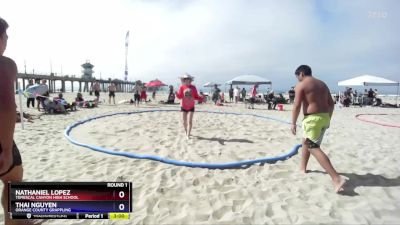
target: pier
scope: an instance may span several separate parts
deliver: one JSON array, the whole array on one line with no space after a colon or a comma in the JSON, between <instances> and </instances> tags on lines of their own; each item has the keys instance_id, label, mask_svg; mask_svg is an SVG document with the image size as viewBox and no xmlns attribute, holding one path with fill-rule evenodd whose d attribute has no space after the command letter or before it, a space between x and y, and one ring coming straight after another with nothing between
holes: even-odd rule
<instances>
[{"instance_id":1,"label":"pier","mask_svg":"<svg viewBox=\"0 0 400 225\"><path fill-rule=\"evenodd\" d=\"M117 92L130 92L133 88L136 82L131 82L114 79L115 80L107 79L109 80L90 78L78 78L74 76L67 76L69 75L61 76L55 76L54 74L46 75L32 74L18 73L17 75L16 90L18 90L18 80L22 80L22 85L21 89L25 90L29 80L32 79L34 82L40 80L47 80L47 85L48 83L50 93L57 92L56 87L56 82L61 82L61 87L60 92L65 92L65 87L66 82L71 82L71 90L73 93L76 89L80 92L89 92L92 86L96 80L100 83L101 89L103 91L107 91L110 84L113 83L117 86ZM74 82L78 82L78 86L74 86Z\"/></svg>"},{"instance_id":2,"label":"pier","mask_svg":"<svg viewBox=\"0 0 400 225\"><path fill-rule=\"evenodd\" d=\"M88 61L80 66L84 67L83 68L83 75L79 78L74 75L70 75L58 76L53 73L47 74L38 74L18 73L15 86L18 91L19 80L22 80L22 85L21 89L25 90L29 80L33 80L35 84L37 81L46 80L49 87L49 93L62 92L66 92L66 82L71 82L71 92L75 92L74 86L74 82L78 83L77 91L82 92L88 92L92 91L91 88L96 81L100 82L101 91L106 92L111 83L115 83L118 92L129 92L134 88L135 82L124 81L117 79L112 79L110 78L106 80L102 79L97 79L92 77L93 71L94 66ZM56 82L60 82L61 86L60 90L56 90Z\"/></svg>"}]
</instances>

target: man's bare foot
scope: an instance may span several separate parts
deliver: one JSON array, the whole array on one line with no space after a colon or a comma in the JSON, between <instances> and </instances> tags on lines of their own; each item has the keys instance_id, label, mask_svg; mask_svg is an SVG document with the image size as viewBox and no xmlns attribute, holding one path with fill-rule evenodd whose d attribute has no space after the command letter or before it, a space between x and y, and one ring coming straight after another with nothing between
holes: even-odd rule
<instances>
[{"instance_id":1,"label":"man's bare foot","mask_svg":"<svg viewBox=\"0 0 400 225\"><path fill-rule=\"evenodd\" d=\"M343 187L347 180L343 177L339 176L339 177L337 180L333 180L333 182L335 193L340 193L338 192L344 191Z\"/></svg>"},{"instance_id":2,"label":"man's bare foot","mask_svg":"<svg viewBox=\"0 0 400 225\"><path fill-rule=\"evenodd\" d=\"M307 169L303 168L300 168L300 172L303 173L307 173L308 172Z\"/></svg>"}]
</instances>

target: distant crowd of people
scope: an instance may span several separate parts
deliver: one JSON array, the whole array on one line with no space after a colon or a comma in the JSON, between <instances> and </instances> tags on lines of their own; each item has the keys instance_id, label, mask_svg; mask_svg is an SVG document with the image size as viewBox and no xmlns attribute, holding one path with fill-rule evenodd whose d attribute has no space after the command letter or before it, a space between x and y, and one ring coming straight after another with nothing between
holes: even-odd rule
<instances>
[{"instance_id":1,"label":"distant crowd of people","mask_svg":"<svg viewBox=\"0 0 400 225\"><path fill-rule=\"evenodd\" d=\"M276 109L277 104L284 104L288 103L293 104L295 96L294 86L288 92L288 99L285 98L282 93L275 95L273 89L268 89L266 93L258 93L258 85L253 85L248 92L246 88L237 86L235 87L231 86L228 91L229 97L228 101L225 98L224 91L223 93L216 83L209 94L200 91L198 95L203 97L198 100L199 105L208 101L206 100L211 100L216 106L222 106L226 103L230 102L231 103L245 102L249 109L254 109L254 103L268 103L268 109ZM49 88L46 82L48 81L44 80L35 80L35 84L31 79L26 87L26 89L37 84L43 86L46 91L40 95L33 95L32 93L28 93L26 105L29 109L30 106L35 107L35 101L37 101L37 110L46 109L49 101ZM80 92L71 105L90 108L98 105L100 101L100 97L102 89L98 80L96 80L89 89L89 94L95 96L95 99L86 101L82 99L82 95ZM148 87L139 80L132 89L133 95L129 102L137 107L141 103L152 101L147 97ZM115 83L111 82L106 89L108 90L108 104L116 104L115 100L117 89ZM158 103L169 104L175 104L176 94L172 85L170 84L167 99L159 101ZM155 101L158 88L151 88L152 100ZM58 107L57 111L65 111L58 109L64 107Z\"/></svg>"},{"instance_id":2,"label":"distant crowd of people","mask_svg":"<svg viewBox=\"0 0 400 225\"><path fill-rule=\"evenodd\" d=\"M219 87L219 85L215 84L208 95L201 91L198 93L201 98L197 99L199 104L205 103L210 99L216 106L222 106L228 102L232 103L245 102L249 109L254 109L254 103L266 103L269 109L276 109L277 104L293 104L296 96L295 88L293 86L287 93L287 98L281 93L276 95L273 89L268 89L266 93L259 93L257 84L252 86L248 92L244 87L235 86L231 85L228 91L229 99L225 99L224 93ZM68 109L76 109L76 106L81 107L90 108L95 107L99 104L101 91L100 83L97 79L90 88L90 96L94 93L95 99L91 100L84 100L81 93L78 93L74 101L71 104L61 98L62 94L55 98L49 98L49 88L45 79L41 80L35 80L30 79L26 88L27 89L35 85L41 85L45 91L40 95L27 94L27 107L35 107L35 103L38 110L42 109L46 112L64 112ZM378 106L382 104L382 100L378 96L378 89L365 89L363 93L346 86L345 91L340 95L335 95L335 100L346 107L353 105L369 105ZM138 107L140 103L145 103L151 101L147 96L148 88L144 83L138 80L132 90L133 94L133 98L128 101ZM109 104L116 104L115 99L117 87L112 81L107 87L108 93L108 100ZM170 84L167 98L158 102L164 104L175 104L176 97L176 92L174 92L174 87ZM151 88L152 100L155 101L158 88Z\"/></svg>"},{"instance_id":3,"label":"distant crowd of people","mask_svg":"<svg viewBox=\"0 0 400 225\"><path fill-rule=\"evenodd\" d=\"M94 89L94 91L96 98L92 100L84 100L81 93L77 93L75 100L70 103L65 100L61 91L57 97L50 97L50 93L49 88L45 79L39 80L38 79L34 81L30 79L25 89L29 91L25 93L27 100L26 104L28 108L35 107L35 101L37 102L36 106L38 111L42 111L42 110L46 113L65 113L69 110L71 111L75 111L77 106L85 108L92 108L97 106L99 101L100 91L100 86L97 80L91 88L91 93ZM112 96L114 99L114 105L115 103L115 93L116 89L115 84L111 83L109 87L110 97L110 104ZM30 88L36 88L35 91L29 92Z\"/></svg>"},{"instance_id":4,"label":"distant crowd of people","mask_svg":"<svg viewBox=\"0 0 400 225\"><path fill-rule=\"evenodd\" d=\"M336 97L336 101L342 104L343 106L348 107L351 105L358 105L360 106L365 105L369 105L378 106L382 104L382 100L378 97L378 91L379 90L370 88L369 90L367 89L364 90L364 93L361 93L349 87L346 87L346 88L342 95L337 95Z\"/></svg>"},{"instance_id":5,"label":"distant crowd of people","mask_svg":"<svg viewBox=\"0 0 400 225\"><path fill-rule=\"evenodd\" d=\"M293 86L288 92L288 99L286 99L282 93L275 95L274 90L268 89L266 93L261 93L258 91L259 85L257 84L251 86L251 87L248 93L244 86L241 90L238 85L234 88L232 84L228 91L229 96L229 100L227 102L224 97L224 92L221 91L217 84L215 84L211 92L211 98L212 102L216 105L221 105L228 102L233 103L244 102L248 104L248 108L253 109L255 103L268 103L268 109L276 109L277 104L285 104L290 103L291 105L294 101L295 95L295 91Z\"/></svg>"}]
</instances>

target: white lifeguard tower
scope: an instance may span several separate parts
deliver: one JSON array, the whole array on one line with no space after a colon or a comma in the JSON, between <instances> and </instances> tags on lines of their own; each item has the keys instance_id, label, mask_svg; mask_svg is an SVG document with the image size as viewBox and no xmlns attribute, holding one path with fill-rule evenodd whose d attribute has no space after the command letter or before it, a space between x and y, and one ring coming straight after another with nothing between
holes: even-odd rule
<instances>
[{"instance_id":1,"label":"white lifeguard tower","mask_svg":"<svg viewBox=\"0 0 400 225\"><path fill-rule=\"evenodd\" d=\"M86 63L85 63L81 65L83 69L82 70L82 79L84 79L84 86L83 91L89 91L90 89L89 82L91 82L93 86L93 79L94 79L92 75L94 73L93 69L94 65L93 65L88 61L90 60L86 60ZM81 91L81 87L80 86L79 91Z\"/></svg>"},{"instance_id":2,"label":"white lifeguard tower","mask_svg":"<svg viewBox=\"0 0 400 225\"><path fill-rule=\"evenodd\" d=\"M91 80L93 79L92 74L94 73L93 69L94 65L91 64L89 60L87 60L86 63L85 63L81 65L83 69L82 70L82 74L83 72L82 77L84 79Z\"/></svg>"}]
</instances>

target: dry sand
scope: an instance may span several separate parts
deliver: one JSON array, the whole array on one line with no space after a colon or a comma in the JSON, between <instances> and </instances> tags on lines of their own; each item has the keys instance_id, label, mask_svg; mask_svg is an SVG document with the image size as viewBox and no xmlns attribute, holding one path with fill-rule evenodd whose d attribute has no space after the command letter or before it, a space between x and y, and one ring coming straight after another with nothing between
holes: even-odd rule
<instances>
[{"instance_id":1,"label":"dry sand","mask_svg":"<svg viewBox=\"0 0 400 225\"><path fill-rule=\"evenodd\" d=\"M371 108L341 108L335 110L330 129L326 133L322 147L338 171L349 179L343 195L334 194L330 178L312 157L309 163L309 174L299 173L300 155L273 164L255 165L245 169L213 170L196 168L178 167L148 160L132 159L104 154L73 145L63 135L65 128L75 121L94 116L115 112L124 112L147 109L179 109L179 105L167 106L151 103L138 108L128 104L110 105L104 104L94 109L84 109L64 115L43 115L32 123L25 123L25 131L17 124L15 134L15 140L21 152L25 169L24 181L133 181L133 212L129 221L90 220L49 220L43 224L398 224L400 220L400 156L399 151L400 129L366 123L356 119L355 115L361 113L376 113L399 114L399 109ZM291 135L289 125L271 120L265 120L250 116L239 116L219 114L195 113L192 140L185 140L179 112L153 112L149 113L116 116L92 121L73 130L72 136L80 141L120 151L161 155L179 160L203 162L227 162L276 155L287 151L300 142L301 132L296 136ZM290 121L290 106L285 104L285 111L271 111L264 105L257 105L255 110L246 109L243 104L228 104L222 107L207 104L196 106L196 110L203 110L252 113ZM394 123L400 123L400 116L384 116L375 118ZM117 93L117 101L128 99L130 95ZM28 108L29 113L37 115L43 114ZM72 94L66 94L66 100L72 100ZM0 213L0 221L5 216Z\"/></svg>"}]
</instances>

